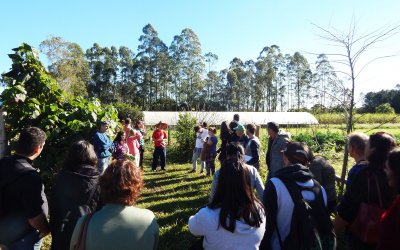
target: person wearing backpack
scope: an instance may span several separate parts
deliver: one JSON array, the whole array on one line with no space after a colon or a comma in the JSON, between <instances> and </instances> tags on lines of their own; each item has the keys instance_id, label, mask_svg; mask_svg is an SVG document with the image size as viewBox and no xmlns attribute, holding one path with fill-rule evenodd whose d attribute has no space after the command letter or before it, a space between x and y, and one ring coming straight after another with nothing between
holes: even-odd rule
<instances>
[{"instance_id":1,"label":"person wearing backpack","mask_svg":"<svg viewBox=\"0 0 400 250\"><path fill-rule=\"evenodd\" d=\"M306 166L308 163L310 150L305 144L298 142L289 142L285 150L282 151L283 157L284 167L276 172L274 177L268 180L263 197L263 202L267 213L266 230L260 249L295 249L319 249L328 250L336 248L336 238L333 231L333 226L328 213L327 204L327 197L324 189L318 182L314 180L312 174Z\"/></svg>"},{"instance_id":2,"label":"person wearing backpack","mask_svg":"<svg viewBox=\"0 0 400 250\"><path fill-rule=\"evenodd\" d=\"M15 154L11 156L7 156L0 160L0 249L2 245L11 250L16 249L40 249L42 238L51 232L46 218L48 211L47 201L42 180L38 172L32 167L32 163L41 153L45 144L46 136L45 132L39 128L35 127L30 127L22 130L19 136Z\"/></svg>"},{"instance_id":3,"label":"person wearing backpack","mask_svg":"<svg viewBox=\"0 0 400 250\"><path fill-rule=\"evenodd\" d=\"M93 145L86 141L82 140L72 144L70 148L61 170L54 179L54 184L50 198L50 223L52 230L52 239L51 250L58 250L69 249L69 245L75 225L79 218L87 213L95 211L99 204L99 199L100 195L98 183L100 175L100 172L97 167L97 157Z\"/></svg>"},{"instance_id":4,"label":"person wearing backpack","mask_svg":"<svg viewBox=\"0 0 400 250\"><path fill-rule=\"evenodd\" d=\"M381 236L378 245L377 250L395 250L399 249L400 243L400 181L400 148L398 147L389 152L387 159L385 170L388 179L389 185L395 194L395 198L390 206L384 213L381 218Z\"/></svg>"},{"instance_id":5,"label":"person wearing backpack","mask_svg":"<svg viewBox=\"0 0 400 250\"><path fill-rule=\"evenodd\" d=\"M393 198L393 194L389 186L387 177L384 171L388 153L395 147L395 141L392 136L384 132L377 132L369 137L365 150L365 158L368 162L368 165L361 168L352 178L350 185L348 185L339 205L337 210L338 214L335 219L334 226L337 234L347 228L349 232L347 243L350 249L358 249L362 250L375 249L379 240L379 233L380 227L378 222L382 212L389 206ZM377 225L370 227L366 225Z\"/></svg>"}]
</instances>

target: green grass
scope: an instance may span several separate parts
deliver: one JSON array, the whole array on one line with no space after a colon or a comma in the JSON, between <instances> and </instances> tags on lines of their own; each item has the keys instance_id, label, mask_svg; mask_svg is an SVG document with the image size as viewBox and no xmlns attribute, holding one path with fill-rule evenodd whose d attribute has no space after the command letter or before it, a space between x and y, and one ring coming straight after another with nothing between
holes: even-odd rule
<instances>
[{"instance_id":1,"label":"green grass","mask_svg":"<svg viewBox=\"0 0 400 250\"><path fill-rule=\"evenodd\" d=\"M187 174L191 168L190 164L176 165L167 164L167 172L149 172L150 166L145 170L144 174L145 188L142 193L141 197L138 202L138 206L149 209L155 213L160 229L160 234L159 249L187 249L195 241L195 237L191 235L188 231L187 223L190 216L196 213L197 210L207 204L212 178L201 175L199 173Z\"/></svg>"},{"instance_id":2,"label":"green grass","mask_svg":"<svg viewBox=\"0 0 400 250\"><path fill-rule=\"evenodd\" d=\"M387 123L400 123L400 115L398 114L383 114L367 113L365 114L355 114L354 117L354 123L357 124L371 124L376 123L380 124ZM320 124L344 124L347 122L343 113L323 113L321 114L314 114L315 118L316 117Z\"/></svg>"},{"instance_id":3,"label":"green grass","mask_svg":"<svg viewBox=\"0 0 400 250\"><path fill-rule=\"evenodd\" d=\"M195 214L198 210L207 204L210 192L212 177L207 177L203 174L198 173L200 165L199 164L197 173L188 173L192 167L192 163L182 164L167 164L167 172L150 172L150 166L149 157L151 153L147 151L144 174L145 187L138 202L138 206L149 209L155 213L160 229L160 233L159 250L175 249L173 250L187 249L195 242L196 238L188 230L187 222L190 216ZM265 179L266 168L262 165L262 178ZM219 169L219 164L215 167Z\"/></svg>"}]
</instances>

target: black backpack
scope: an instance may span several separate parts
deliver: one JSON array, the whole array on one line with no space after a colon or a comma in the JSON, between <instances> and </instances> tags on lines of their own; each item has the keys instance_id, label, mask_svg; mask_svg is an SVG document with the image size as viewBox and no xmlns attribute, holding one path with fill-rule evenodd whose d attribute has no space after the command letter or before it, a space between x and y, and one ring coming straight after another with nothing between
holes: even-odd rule
<instances>
[{"instance_id":1,"label":"black backpack","mask_svg":"<svg viewBox=\"0 0 400 250\"><path fill-rule=\"evenodd\" d=\"M321 186L317 181L313 180L315 186L311 187L304 187L297 185L295 181L279 177L286 187L293 201L294 205L291 223L290 232L286 239L282 241L278 228L277 229L280 245L283 250L289 249L291 250L295 249L330 250L336 249L336 237L330 217L328 209L325 205L322 192ZM315 197L314 201L308 201L304 200L301 191L309 191L314 193Z\"/></svg>"}]
</instances>

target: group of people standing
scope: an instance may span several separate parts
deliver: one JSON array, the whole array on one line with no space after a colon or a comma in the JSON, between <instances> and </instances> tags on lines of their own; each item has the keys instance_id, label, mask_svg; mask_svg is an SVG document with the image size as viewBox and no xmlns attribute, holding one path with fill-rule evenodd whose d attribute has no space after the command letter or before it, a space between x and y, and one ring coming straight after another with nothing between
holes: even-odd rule
<instances>
[{"instance_id":1,"label":"group of people standing","mask_svg":"<svg viewBox=\"0 0 400 250\"><path fill-rule=\"evenodd\" d=\"M334 169L324 158L314 155L308 146L301 142L290 141L290 136L279 128L278 124L271 122L267 124L269 137L266 161L269 170L265 186L258 172L259 162L259 145L252 129L254 125L242 126L237 118L229 124L225 121L221 126L221 147L218 151L221 168L215 172L211 188L209 203L197 213L189 218L189 229L195 236L203 236L190 249L336 249L337 245L336 237L344 232L343 238L348 249L399 249L400 243L400 162L400 148L396 147L395 139L389 134L381 132L368 136L361 133L351 133L348 138L349 153L357 163L350 170L344 195L337 201ZM198 152L195 148L193 160L197 159ZM335 214L335 219L331 220L331 214Z\"/></svg>"},{"instance_id":2,"label":"group of people standing","mask_svg":"<svg viewBox=\"0 0 400 250\"><path fill-rule=\"evenodd\" d=\"M51 190L46 194L42 180L38 172L32 166L33 160L39 156L45 146L46 136L45 132L39 128L35 127L23 129L20 133L15 154L0 159L0 249L19 250L31 249L40 250L43 237L51 233L52 237L51 249L131 249L133 245L137 249L157 249L159 230L154 214L150 210L138 208L134 206L143 187L142 170L128 157L118 157L118 151L128 152L129 149L116 148L108 137L102 135L108 128L108 122L102 122L93 142L96 146L85 140L74 142L67 153L61 169L54 177ZM124 134L119 134L119 138L116 142L123 140ZM109 161L110 155L114 155L113 161ZM96 142L102 141L101 147Z\"/></svg>"},{"instance_id":3,"label":"group of people standing","mask_svg":"<svg viewBox=\"0 0 400 250\"><path fill-rule=\"evenodd\" d=\"M346 231L344 239L350 249L400 249L400 149L391 135L384 132L375 133L370 136L360 133L353 133L348 136L348 147L350 155L356 162L349 173L344 194L337 203L335 189L335 174L329 163L321 157L315 157L308 146L301 142L295 142L273 122L267 123L269 137L266 161L269 170L266 182L260 178L260 141L255 135L255 124L241 125L238 116L230 123L224 122L221 126L221 148L217 149L216 129L204 123L194 128L199 142L193 152L193 170L196 171L195 161L200 157L203 171L214 175L208 205L189 218L188 224L191 234L203 237L193 245L193 249L336 249L336 235ZM159 230L155 216L151 211L134 207L143 187L142 170L134 163L140 156L140 142L145 132L140 126L133 133L128 119L114 142L102 134L108 129L108 122L102 122L92 144L83 140L75 142L71 145L61 169L54 178L48 203L41 177L31 164L41 153L45 146L46 134L39 128L33 127L21 130L15 153L0 160L0 248L5 246L9 249L40 249L41 239L48 234L52 234L52 249L78 249L82 243L88 249L157 249ZM152 169L156 169L160 157L161 168L165 170L165 148L167 135L163 129L165 125L159 122L152 136L155 146ZM126 142L127 135L138 142L133 145L138 151L131 151ZM217 156L222 168L216 171L214 162ZM127 152L135 156L131 161ZM331 220L330 214L335 214L335 220ZM115 160L109 162L111 155Z\"/></svg>"},{"instance_id":4,"label":"group of people standing","mask_svg":"<svg viewBox=\"0 0 400 250\"><path fill-rule=\"evenodd\" d=\"M114 141L111 141L106 132L109 128L109 121L101 121L99 129L96 133L93 138L93 143L98 159L98 165L100 172L104 172L106 168L109 164L111 159L121 159L126 157L130 157L134 161L136 166L143 168L143 161L144 149L145 145L144 138L146 135L146 131L144 126L141 121L137 121L134 128L131 127L131 118L127 118L122 121L122 127L115 137Z\"/></svg>"}]
</instances>

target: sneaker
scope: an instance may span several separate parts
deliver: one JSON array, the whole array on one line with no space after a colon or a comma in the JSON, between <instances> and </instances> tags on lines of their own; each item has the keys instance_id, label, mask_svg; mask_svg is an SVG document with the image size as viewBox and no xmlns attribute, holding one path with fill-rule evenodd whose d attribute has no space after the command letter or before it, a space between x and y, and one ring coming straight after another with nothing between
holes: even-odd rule
<instances>
[{"instance_id":1,"label":"sneaker","mask_svg":"<svg viewBox=\"0 0 400 250\"><path fill-rule=\"evenodd\" d=\"M201 174L205 171L201 170L200 173Z\"/></svg>"},{"instance_id":2,"label":"sneaker","mask_svg":"<svg viewBox=\"0 0 400 250\"><path fill-rule=\"evenodd\" d=\"M155 169L153 169L152 172L157 172L157 170Z\"/></svg>"},{"instance_id":3,"label":"sneaker","mask_svg":"<svg viewBox=\"0 0 400 250\"><path fill-rule=\"evenodd\" d=\"M191 170L187 173L195 173L197 171L195 170L191 169L193 170Z\"/></svg>"}]
</instances>

